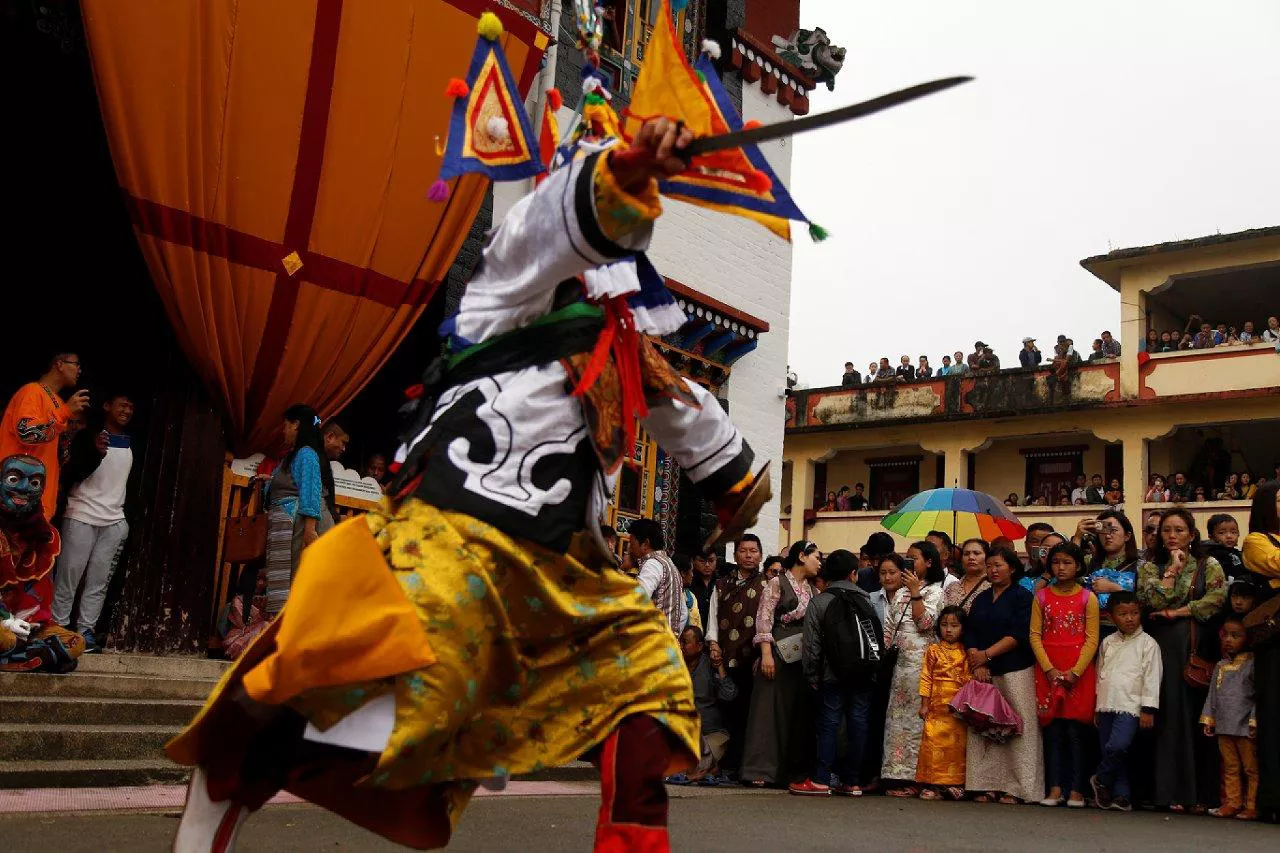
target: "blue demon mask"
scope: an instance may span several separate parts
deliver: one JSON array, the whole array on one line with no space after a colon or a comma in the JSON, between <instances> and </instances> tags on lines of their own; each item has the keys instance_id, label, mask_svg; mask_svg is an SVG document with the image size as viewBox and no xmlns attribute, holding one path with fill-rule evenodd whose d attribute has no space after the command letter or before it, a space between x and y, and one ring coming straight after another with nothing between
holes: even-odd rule
<instances>
[{"instance_id":1,"label":"blue demon mask","mask_svg":"<svg viewBox=\"0 0 1280 853\"><path fill-rule=\"evenodd\" d=\"M25 455L16 455L5 458L0 465L0 513L23 517L41 511L41 498L45 487L46 471L44 464L36 458Z\"/></svg>"}]
</instances>

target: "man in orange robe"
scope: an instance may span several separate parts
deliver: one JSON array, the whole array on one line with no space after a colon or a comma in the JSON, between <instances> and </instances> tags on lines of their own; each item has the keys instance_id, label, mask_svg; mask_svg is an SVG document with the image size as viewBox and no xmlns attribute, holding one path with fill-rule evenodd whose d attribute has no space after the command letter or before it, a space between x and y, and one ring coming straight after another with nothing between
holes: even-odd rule
<instances>
[{"instance_id":1,"label":"man in orange robe","mask_svg":"<svg viewBox=\"0 0 1280 853\"><path fill-rule=\"evenodd\" d=\"M37 381L22 386L11 399L0 421L0 460L17 454L33 457L43 463L47 476L42 499L43 513L46 520L51 521L56 510L60 464L59 453L59 439L72 419L77 418L88 405L89 396L86 390L78 391L64 402L59 394L79 381L81 370L80 358L73 353L64 352L54 356L43 376Z\"/></svg>"}]
</instances>

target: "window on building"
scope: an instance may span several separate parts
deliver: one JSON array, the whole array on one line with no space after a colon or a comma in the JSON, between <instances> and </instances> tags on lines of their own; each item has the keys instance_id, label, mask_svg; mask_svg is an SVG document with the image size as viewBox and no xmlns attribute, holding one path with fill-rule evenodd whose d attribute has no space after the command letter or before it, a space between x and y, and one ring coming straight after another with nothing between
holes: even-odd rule
<instances>
[{"instance_id":1,"label":"window on building","mask_svg":"<svg viewBox=\"0 0 1280 853\"><path fill-rule=\"evenodd\" d=\"M1065 488L1068 494L1074 489L1076 477L1084 472L1083 447L1025 449L1021 451L1026 460L1026 493L1034 501L1043 498L1046 506L1058 505L1061 490Z\"/></svg>"},{"instance_id":2,"label":"window on building","mask_svg":"<svg viewBox=\"0 0 1280 853\"><path fill-rule=\"evenodd\" d=\"M869 500L871 509L886 511L920 491L920 456L876 459L868 459L867 463L870 470L870 489Z\"/></svg>"},{"instance_id":3,"label":"window on building","mask_svg":"<svg viewBox=\"0 0 1280 853\"><path fill-rule=\"evenodd\" d=\"M597 6L603 10L603 27L601 57L602 68L617 78L611 91L625 95L633 85L644 63L645 51L653 32L661 6L659 0L600 0ZM692 19L688 17L690 10L686 9L675 14L676 35L688 51L692 38Z\"/></svg>"}]
</instances>

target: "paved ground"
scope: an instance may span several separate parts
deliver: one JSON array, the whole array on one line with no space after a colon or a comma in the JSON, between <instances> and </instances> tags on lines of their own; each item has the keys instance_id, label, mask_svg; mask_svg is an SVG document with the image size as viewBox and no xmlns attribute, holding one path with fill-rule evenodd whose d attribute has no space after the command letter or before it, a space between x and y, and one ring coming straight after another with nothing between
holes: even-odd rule
<instances>
[{"instance_id":1,"label":"paved ground","mask_svg":"<svg viewBox=\"0 0 1280 853\"><path fill-rule=\"evenodd\" d=\"M838 851L878 848L910 853L932 851L951 853L1014 851L1053 853L1086 849L1124 853L1226 850L1236 853L1280 850L1280 826L1146 813L1127 814L976 804L930 803L873 798L858 801L801 799L774 792L673 789L672 820L673 849L700 853L741 852L745 850ZM471 804L449 850L474 853L590 850L596 802L590 785L557 786L558 796L545 796L527 787L522 794L482 797ZM166 851L177 821L174 811L0 815L0 850L45 850L60 853L103 853L107 851ZM240 851L388 851L400 849L312 806L276 805L253 817L241 837Z\"/></svg>"}]
</instances>

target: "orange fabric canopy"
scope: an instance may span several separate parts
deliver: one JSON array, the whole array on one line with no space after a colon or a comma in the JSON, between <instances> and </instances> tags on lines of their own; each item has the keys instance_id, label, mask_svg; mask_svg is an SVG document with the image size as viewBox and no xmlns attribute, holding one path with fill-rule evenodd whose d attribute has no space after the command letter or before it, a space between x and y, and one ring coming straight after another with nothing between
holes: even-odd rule
<instances>
[{"instance_id":1,"label":"orange fabric canopy","mask_svg":"<svg viewBox=\"0 0 1280 853\"><path fill-rule=\"evenodd\" d=\"M476 38L476 19L483 10L496 11L507 29L501 40L522 91L527 93L549 38L517 13L477 0L277 0L271 3L85 0L82 11L114 164L149 268L186 354L226 407L237 451L270 450L285 407L302 401L328 417L347 403L395 350L446 275L488 188L484 177L460 177L447 204L430 203L425 193L441 167L436 138L445 136L453 100L444 95L447 79L465 72Z\"/></svg>"}]
</instances>

